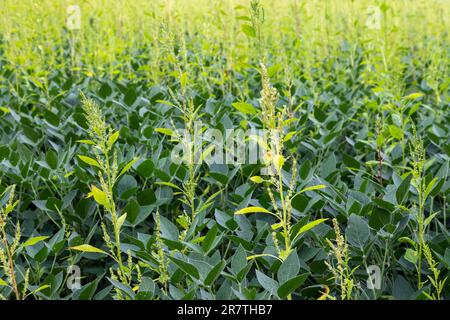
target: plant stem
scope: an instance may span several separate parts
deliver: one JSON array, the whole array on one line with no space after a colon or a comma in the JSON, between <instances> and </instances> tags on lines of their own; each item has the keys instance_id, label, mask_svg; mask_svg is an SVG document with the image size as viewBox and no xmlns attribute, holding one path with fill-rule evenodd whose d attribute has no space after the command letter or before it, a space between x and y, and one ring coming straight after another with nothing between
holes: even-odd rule
<instances>
[{"instance_id":1,"label":"plant stem","mask_svg":"<svg viewBox=\"0 0 450 320\"><path fill-rule=\"evenodd\" d=\"M419 190L418 194L419 200L418 224L418 238L419 236L418 243L418 288L421 289L423 285L421 280L422 266L422 254L424 241L424 237L423 214L423 196L422 192L423 190L422 183L422 179L420 179L419 182Z\"/></svg>"},{"instance_id":2,"label":"plant stem","mask_svg":"<svg viewBox=\"0 0 450 320\"><path fill-rule=\"evenodd\" d=\"M282 205L283 215L282 219L284 232L285 248L285 254L288 254L290 250L289 226L289 222L288 220L286 206L283 193L282 176L281 172L279 172L278 171L279 185L279 191L281 203ZM281 171L281 167L280 170Z\"/></svg>"},{"instance_id":3,"label":"plant stem","mask_svg":"<svg viewBox=\"0 0 450 320\"><path fill-rule=\"evenodd\" d=\"M6 233L4 229L4 227L2 227L2 234L3 242L8 258L10 272L10 276L12 283L14 292L17 300L20 300L20 294L18 288L16 279L15 274L13 258L13 255L10 250L7 241Z\"/></svg>"}]
</instances>

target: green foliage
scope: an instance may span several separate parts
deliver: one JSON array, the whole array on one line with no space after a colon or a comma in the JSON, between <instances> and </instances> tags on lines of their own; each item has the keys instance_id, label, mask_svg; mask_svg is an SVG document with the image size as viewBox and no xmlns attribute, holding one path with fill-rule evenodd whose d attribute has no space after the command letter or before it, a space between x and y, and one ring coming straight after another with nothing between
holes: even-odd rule
<instances>
[{"instance_id":1,"label":"green foliage","mask_svg":"<svg viewBox=\"0 0 450 320\"><path fill-rule=\"evenodd\" d=\"M0 299L322 299L449 299L450 243L449 223L450 97L448 19L450 7L443 1L393 1L380 4L382 20L378 28L367 27L367 7L375 4L368 0L256 1L176 1L80 2L81 29L69 29L65 8L54 0L44 0L38 7L33 0L3 0L0 21ZM212 128L226 136L227 129L272 130L266 142L253 136L243 141L257 143L263 152L257 163L211 165L200 161L217 152L203 139L200 152L194 136ZM172 161L171 152L178 143L184 146L186 156L182 164ZM379 270L379 287L368 286L368 270L375 265ZM68 271L79 266L80 280ZM80 286L67 286L77 279Z\"/></svg>"}]
</instances>

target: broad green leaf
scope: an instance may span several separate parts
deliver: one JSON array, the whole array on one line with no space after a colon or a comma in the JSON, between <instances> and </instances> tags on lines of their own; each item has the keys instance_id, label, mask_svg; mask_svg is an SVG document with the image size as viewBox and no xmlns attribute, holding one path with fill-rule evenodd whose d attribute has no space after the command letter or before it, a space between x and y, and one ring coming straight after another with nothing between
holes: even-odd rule
<instances>
[{"instance_id":1,"label":"broad green leaf","mask_svg":"<svg viewBox=\"0 0 450 320\"><path fill-rule=\"evenodd\" d=\"M208 232L204 238L203 237L202 246L203 251L207 253L211 248L211 247L214 243L214 239L215 240L217 236L218 230L217 224L215 224Z\"/></svg>"},{"instance_id":2,"label":"broad green leaf","mask_svg":"<svg viewBox=\"0 0 450 320\"><path fill-rule=\"evenodd\" d=\"M416 290L415 291L411 285L402 275L398 275L395 279L392 289L392 294L395 299L402 300L409 300L414 294Z\"/></svg>"},{"instance_id":3,"label":"broad green leaf","mask_svg":"<svg viewBox=\"0 0 450 320\"><path fill-rule=\"evenodd\" d=\"M277 296L278 282L264 274L258 270L256 270L256 276L258 281L265 290L269 291L272 295Z\"/></svg>"},{"instance_id":4,"label":"broad green leaf","mask_svg":"<svg viewBox=\"0 0 450 320\"><path fill-rule=\"evenodd\" d=\"M50 168L55 169L57 168L58 162L58 158L56 154L56 153L51 150L49 150L46 155L46 161Z\"/></svg>"},{"instance_id":5,"label":"broad green leaf","mask_svg":"<svg viewBox=\"0 0 450 320\"><path fill-rule=\"evenodd\" d=\"M76 296L74 298L77 300L91 300L97 290L98 284L103 277L104 276L99 276L93 281L89 282L83 286L80 290L75 292Z\"/></svg>"},{"instance_id":6,"label":"broad green leaf","mask_svg":"<svg viewBox=\"0 0 450 320\"><path fill-rule=\"evenodd\" d=\"M255 38L256 36L256 32L254 28L251 25L245 24L243 26L242 24L242 29L243 33L247 35L248 37Z\"/></svg>"},{"instance_id":7,"label":"broad green leaf","mask_svg":"<svg viewBox=\"0 0 450 320\"><path fill-rule=\"evenodd\" d=\"M178 241L179 239L179 231L177 227L168 219L161 215L160 217L161 231L161 238L166 239L174 241ZM156 215L155 218L156 220Z\"/></svg>"},{"instance_id":8,"label":"broad green leaf","mask_svg":"<svg viewBox=\"0 0 450 320\"><path fill-rule=\"evenodd\" d=\"M154 165L151 159L146 159L148 160L145 160L141 163L139 165L136 169L136 172L140 175L145 178L150 178L152 174L154 169Z\"/></svg>"},{"instance_id":9,"label":"broad green leaf","mask_svg":"<svg viewBox=\"0 0 450 320\"><path fill-rule=\"evenodd\" d=\"M405 253L404 258L408 261L415 265L417 263L418 259L418 255L417 251L416 251L412 249L408 248Z\"/></svg>"},{"instance_id":10,"label":"broad green leaf","mask_svg":"<svg viewBox=\"0 0 450 320\"><path fill-rule=\"evenodd\" d=\"M199 273L196 267L193 265L189 263L171 256L169 256L170 260L175 263L175 265L179 268L184 272L192 277L196 279L199 279L200 277Z\"/></svg>"},{"instance_id":11,"label":"broad green leaf","mask_svg":"<svg viewBox=\"0 0 450 320\"><path fill-rule=\"evenodd\" d=\"M174 134L173 130L166 128L155 128L154 131L157 132L170 136L173 136Z\"/></svg>"},{"instance_id":12,"label":"broad green leaf","mask_svg":"<svg viewBox=\"0 0 450 320\"><path fill-rule=\"evenodd\" d=\"M37 236L39 237L34 237L28 240L22 244L23 247L32 246L36 244L41 241L45 240L49 238L48 236Z\"/></svg>"},{"instance_id":13,"label":"broad green leaf","mask_svg":"<svg viewBox=\"0 0 450 320\"><path fill-rule=\"evenodd\" d=\"M223 260L219 261L208 274L205 279L204 284L207 286L211 285L218 277L224 268L226 264L227 263Z\"/></svg>"},{"instance_id":14,"label":"broad green leaf","mask_svg":"<svg viewBox=\"0 0 450 320\"><path fill-rule=\"evenodd\" d=\"M294 251L289 254L289 255L283 262L279 268L277 274L277 279L279 283L284 283L290 279L296 277L298 274L300 270L300 261L296 252Z\"/></svg>"},{"instance_id":15,"label":"broad green leaf","mask_svg":"<svg viewBox=\"0 0 450 320\"><path fill-rule=\"evenodd\" d=\"M404 134L402 130L396 126L394 125L389 125L389 131L391 135L392 136L397 139L400 140L402 139Z\"/></svg>"},{"instance_id":16,"label":"broad green leaf","mask_svg":"<svg viewBox=\"0 0 450 320\"><path fill-rule=\"evenodd\" d=\"M250 104L243 102L236 102L231 105L239 111L245 114L255 114L258 112L257 109Z\"/></svg>"},{"instance_id":17,"label":"broad green leaf","mask_svg":"<svg viewBox=\"0 0 450 320\"><path fill-rule=\"evenodd\" d=\"M349 155L345 153L343 153L343 161L346 166L351 169L359 169L360 167L360 162L356 160L356 159Z\"/></svg>"},{"instance_id":18,"label":"broad green leaf","mask_svg":"<svg viewBox=\"0 0 450 320\"><path fill-rule=\"evenodd\" d=\"M247 258L245 250L242 246L243 245L239 245L236 250L231 260L231 268L232 272L236 275L247 265Z\"/></svg>"},{"instance_id":19,"label":"broad green leaf","mask_svg":"<svg viewBox=\"0 0 450 320\"><path fill-rule=\"evenodd\" d=\"M91 186L91 191L90 196L93 196L96 202L101 205L107 207L109 206L108 199L106 193L99 189L94 185Z\"/></svg>"},{"instance_id":20,"label":"broad green leaf","mask_svg":"<svg viewBox=\"0 0 450 320\"><path fill-rule=\"evenodd\" d=\"M0 278L0 286L8 286L8 285L5 281Z\"/></svg>"},{"instance_id":21,"label":"broad green leaf","mask_svg":"<svg viewBox=\"0 0 450 320\"><path fill-rule=\"evenodd\" d=\"M121 282L120 282L108 277L107 279L113 284L113 286L117 288L121 291L128 295L131 299L134 299L135 295L131 287Z\"/></svg>"},{"instance_id":22,"label":"broad green leaf","mask_svg":"<svg viewBox=\"0 0 450 320\"><path fill-rule=\"evenodd\" d=\"M139 292L147 292L154 293L156 287L154 282L151 278L147 277L142 277L141 283L138 288Z\"/></svg>"},{"instance_id":23,"label":"broad green leaf","mask_svg":"<svg viewBox=\"0 0 450 320\"><path fill-rule=\"evenodd\" d=\"M402 182L399 186L396 191L396 199L398 204L401 204L406 200L410 185L412 178L412 174L409 174Z\"/></svg>"},{"instance_id":24,"label":"broad green leaf","mask_svg":"<svg viewBox=\"0 0 450 320\"><path fill-rule=\"evenodd\" d=\"M310 273L304 273L289 280L280 285L277 291L277 295L282 299L286 298L287 296L293 292L304 283L307 278L309 274Z\"/></svg>"},{"instance_id":25,"label":"broad green leaf","mask_svg":"<svg viewBox=\"0 0 450 320\"><path fill-rule=\"evenodd\" d=\"M365 246L368 240L369 240L370 232L369 226L366 220L359 216L352 213L348 220L348 225L346 231L346 238L350 245L357 247L361 249Z\"/></svg>"}]
</instances>

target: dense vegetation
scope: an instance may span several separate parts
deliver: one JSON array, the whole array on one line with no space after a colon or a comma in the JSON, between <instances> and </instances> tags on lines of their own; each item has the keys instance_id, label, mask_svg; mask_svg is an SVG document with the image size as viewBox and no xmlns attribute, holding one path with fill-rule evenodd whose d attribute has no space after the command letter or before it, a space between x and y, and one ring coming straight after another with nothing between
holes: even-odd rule
<instances>
[{"instance_id":1,"label":"dense vegetation","mask_svg":"<svg viewBox=\"0 0 450 320\"><path fill-rule=\"evenodd\" d=\"M225 0L111 1L2 0L0 9L0 298L8 299L445 299L450 297L449 199L450 121L450 3L444 0L396 1ZM188 160L203 160L219 153L206 138L199 154L191 137L215 128L224 135L227 129L270 129L268 143L255 139L264 156L257 162L209 164L204 161L174 162L171 153L178 144L184 145ZM236 135L231 140L250 143L253 137Z\"/></svg>"}]
</instances>

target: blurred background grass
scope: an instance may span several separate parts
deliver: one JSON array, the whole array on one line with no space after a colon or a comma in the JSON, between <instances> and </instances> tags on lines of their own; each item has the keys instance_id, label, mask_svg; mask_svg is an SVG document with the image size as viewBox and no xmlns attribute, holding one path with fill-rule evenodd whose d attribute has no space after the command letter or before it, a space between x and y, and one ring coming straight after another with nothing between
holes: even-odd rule
<instances>
[{"instance_id":1,"label":"blurred background grass","mask_svg":"<svg viewBox=\"0 0 450 320\"><path fill-rule=\"evenodd\" d=\"M340 56L362 52L366 64L372 66L365 79L382 87L396 87L398 76L409 62L426 71L427 82L432 86L448 75L449 61L450 0L396 0L392 1L352 0L263 0L265 20L262 27L262 47L258 45L242 31L242 26L248 24L245 17L249 15L249 1L239 0L216 1L212 0L154 0L112 1L102 0L80 1L52 0L2 0L0 13L0 31L2 68L10 69L20 77L45 78L57 69L87 75L99 75L131 79L136 78L160 81L174 70L173 65L179 64L196 81L227 81L227 69L236 71L258 60L261 49L272 65L282 69L285 78L300 74L305 78L312 77L310 72L326 72L326 64ZM67 7L78 4L81 12L81 29L67 30ZM367 28L368 13L371 6L377 6L383 14L379 29Z\"/></svg>"}]
</instances>

